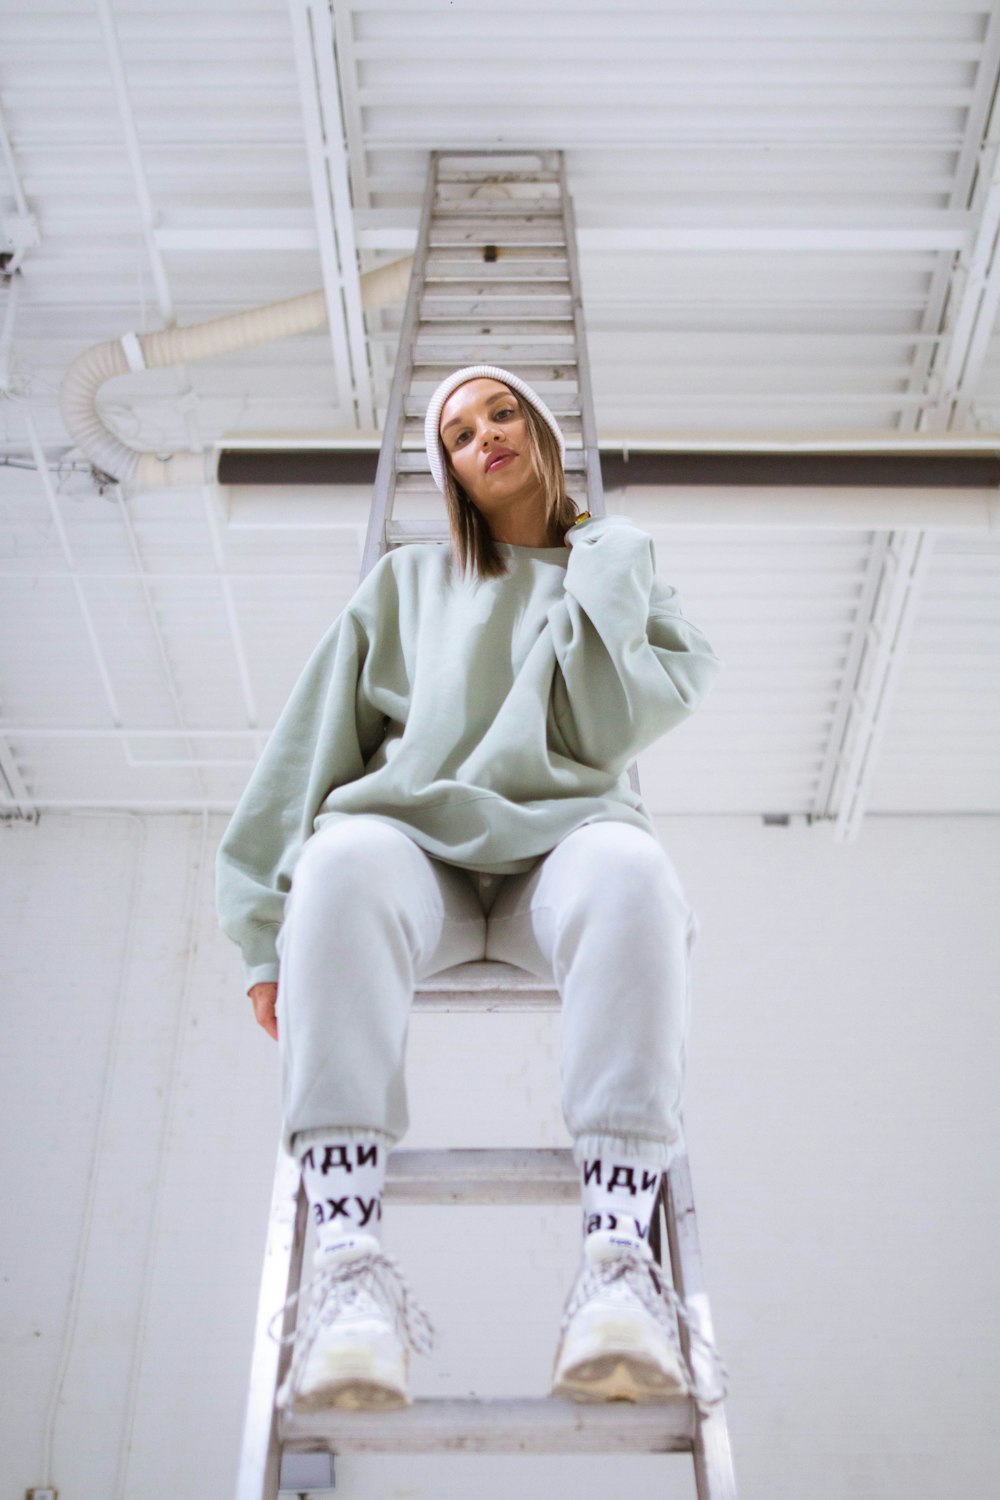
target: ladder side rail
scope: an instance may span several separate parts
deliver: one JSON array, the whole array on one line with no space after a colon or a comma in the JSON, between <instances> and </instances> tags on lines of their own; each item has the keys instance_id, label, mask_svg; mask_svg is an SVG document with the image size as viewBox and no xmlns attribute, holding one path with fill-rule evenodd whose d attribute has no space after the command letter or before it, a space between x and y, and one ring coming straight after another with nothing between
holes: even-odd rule
<instances>
[{"instance_id":1,"label":"ladder side rail","mask_svg":"<svg viewBox=\"0 0 1000 1500\"><path fill-rule=\"evenodd\" d=\"M419 311L424 289L426 267L437 180L439 151L430 152L431 159L424 191L417 241L395 361L374 485L372 504L363 552L360 582L364 579L375 564L389 549L385 523L393 514L397 453L402 447L405 418L404 400L409 388L413 351L419 319Z\"/></svg>"},{"instance_id":2,"label":"ladder side rail","mask_svg":"<svg viewBox=\"0 0 1000 1500\"><path fill-rule=\"evenodd\" d=\"M564 151L559 151L558 156L560 192L564 215L565 236L576 347L580 412L589 510L594 518L603 518L607 512L601 469L586 331L584 319L574 203L568 187ZM637 796L641 796L637 762L633 761L628 768L631 789Z\"/></svg>"},{"instance_id":3,"label":"ladder side rail","mask_svg":"<svg viewBox=\"0 0 1000 1500\"><path fill-rule=\"evenodd\" d=\"M577 364L577 378L584 454L587 479L588 508L594 518L604 518L606 509L597 438L589 356L584 320L574 205L568 188L564 151L558 154L561 198L563 206L565 239Z\"/></svg>"},{"instance_id":4,"label":"ladder side rail","mask_svg":"<svg viewBox=\"0 0 1000 1500\"><path fill-rule=\"evenodd\" d=\"M269 1337L268 1326L277 1308L300 1289L308 1208L305 1187L297 1164L280 1143L273 1184L244 1427L235 1500L278 1500L281 1465L280 1415L275 1404L276 1393L292 1355L291 1346L278 1344ZM397 450L400 446L404 419L403 400L408 381L434 200L438 152L432 152L422 208L418 241L400 336L400 352L408 351L405 361L397 354L388 403L359 578L359 584L387 549L385 522L392 509ZM297 1324L297 1312L287 1308L282 1325L282 1338L290 1334Z\"/></svg>"},{"instance_id":5,"label":"ladder side rail","mask_svg":"<svg viewBox=\"0 0 1000 1500\"><path fill-rule=\"evenodd\" d=\"M680 1150L665 1175L667 1229L676 1291L684 1301L703 1338L714 1345L712 1321L704 1277L685 1133L682 1121ZM737 1491L724 1403L719 1403L703 1418L696 1410L693 1455L698 1500L737 1500ZM700 1378L711 1382L714 1374L698 1346L694 1347L683 1320L678 1320L684 1348L692 1368Z\"/></svg>"},{"instance_id":6,"label":"ladder side rail","mask_svg":"<svg viewBox=\"0 0 1000 1500\"><path fill-rule=\"evenodd\" d=\"M275 1394L291 1355L290 1345L280 1346L267 1331L277 1309L299 1290L308 1209L307 1200L296 1162L279 1143L260 1286L250 1375L236 1489L236 1500L277 1500L279 1482L281 1450ZM286 1308L281 1334L287 1337L295 1323L294 1308Z\"/></svg>"}]
</instances>

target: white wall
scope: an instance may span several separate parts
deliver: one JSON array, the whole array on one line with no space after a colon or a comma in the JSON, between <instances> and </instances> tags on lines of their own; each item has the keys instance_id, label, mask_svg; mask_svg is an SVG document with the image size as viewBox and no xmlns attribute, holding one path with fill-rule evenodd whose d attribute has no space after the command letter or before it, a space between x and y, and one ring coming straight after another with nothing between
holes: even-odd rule
<instances>
[{"instance_id":1,"label":"white wall","mask_svg":"<svg viewBox=\"0 0 1000 1500\"><path fill-rule=\"evenodd\" d=\"M701 920L685 1119L708 1285L719 1344L732 1376L728 1408L741 1500L938 1500L997 1492L998 1470L991 1434L998 1397L998 1103L1000 823L986 819L871 819L856 845L834 845L829 826L763 827L757 819L669 819L659 827ZM48 1480L66 1500L222 1500L232 1492L278 1123L277 1048L252 1021L237 950L216 928L213 857L227 818L78 814L0 828L0 907L4 915L2 1363L0 1500ZM415 1394L545 1394L562 1303L577 1264L578 1210L388 1208L383 1236L439 1330L439 1349L414 1363ZM412 1128L404 1147L570 1144L558 1110L558 1016L419 1016L412 1020L409 1069ZM666 1500L695 1493L684 1457L348 1457L337 1460L338 1496L434 1498L605 1494Z\"/></svg>"}]
</instances>

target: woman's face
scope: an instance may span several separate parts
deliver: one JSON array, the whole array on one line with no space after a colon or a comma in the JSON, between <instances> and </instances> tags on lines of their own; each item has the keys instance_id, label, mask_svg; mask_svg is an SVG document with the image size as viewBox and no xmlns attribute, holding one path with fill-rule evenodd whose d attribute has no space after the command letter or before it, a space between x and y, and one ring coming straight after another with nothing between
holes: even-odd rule
<instances>
[{"instance_id":1,"label":"woman's face","mask_svg":"<svg viewBox=\"0 0 1000 1500\"><path fill-rule=\"evenodd\" d=\"M489 521L514 508L518 511L539 499L539 485L529 459L531 436L519 397L500 381L488 376L468 380L451 392L441 411L439 429L448 460L465 491ZM504 451L514 455L488 468L492 459Z\"/></svg>"}]
</instances>

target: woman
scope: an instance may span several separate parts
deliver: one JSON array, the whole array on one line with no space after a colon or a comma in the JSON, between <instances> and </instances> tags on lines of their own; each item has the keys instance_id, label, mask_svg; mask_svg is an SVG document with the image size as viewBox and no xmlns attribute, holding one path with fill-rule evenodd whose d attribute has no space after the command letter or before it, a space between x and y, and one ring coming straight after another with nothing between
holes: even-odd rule
<instances>
[{"instance_id":1,"label":"woman","mask_svg":"<svg viewBox=\"0 0 1000 1500\"><path fill-rule=\"evenodd\" d=\"M428 403L424 436L431 472L447 503L452 545L410 544L384 554L313 651L259 760L219 848L216 885L221 926L241 949L255 1018L280 1045L286 1147L299 1160L316 1230L315 1276L279 1404L365 1406L407 1405L408 1347L427 1353L433 1332L380 1241L386 1154L408 1130L404 1059L415 982L459 962L502 959L555 982L562 1000L563 1110L581 1173L584 1239L580 1267L564 1311L552 1391L580 1400L661 1399L695 1387L678 1345L674 1313L686 1311L657 1275L647 1234L661 1178L677 1147L696 918L626 769L643 749L689 717L703 701L723 665L656 570L653 540L623 517L580 516L565 489L563 437L552 413L526 381L499 366L477 365L451 372ZM630 1327L631 1354L609 1335L608 1313Z\"/></svg>"}]
</instances>

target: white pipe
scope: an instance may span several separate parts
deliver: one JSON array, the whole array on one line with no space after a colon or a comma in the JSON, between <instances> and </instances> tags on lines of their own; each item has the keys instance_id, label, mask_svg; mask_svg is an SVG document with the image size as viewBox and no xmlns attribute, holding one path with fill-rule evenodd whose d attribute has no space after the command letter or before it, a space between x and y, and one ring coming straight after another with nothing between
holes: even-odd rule
<instances>
[{"instance_id":1,"label":"white pipe","mask_svg":"<svg viewBox=\"0 0 1000 1500\"><path fill-rule=\"evenodd\" d=\"M119 481L142 489L215 483L218 450L176 453L162 459L157 453L136 451L121 442L105 425L97 406L97 394L107 380L127 373L213 357L322 327L329 321L326 296L322 289L290 299L184 328L170 328L147 334L126 333L121 339L107 341L83 351L70 365L59 387L60 412L73 441L97 468ZM365 310L406 298L413 256L362 274L360 279Z\"/></svg>"},{"instance_id":2,"label":"white pipe","mask_svg":"<svg viewBox=\"0 0 1000 1500\"><path fill-rule=\"evenodd\" d=\"M996 490L975 488L948 490L925 488L748 486L744 487L674 486L661 488L635 487L607 493L607 512L622 512L642 526L718 527L736 531L769 528L821 530L923 530L991 536L1000 535L1000 495Z\"/></svg>"},{"instance_id":3,"label":"white pipe","mask_svg":"<svg viewBox=\"0 0 1000 1500\"><path fill-rule=\"evenodd\" d=\"M852 531L921 529L995 538L1000 532L1000 494L989 488L919 489L758 486L638 486L605 492L608 514L623 514L645 529L674 527L684 531L717 528L735 532L767 529ZM323 531L352 529L362 538L371 511L371 485L226 485L226 520L230 529ZM396 496L393 520L434 524L444 541L448 529L442 502L435 496ZM579 501L582 490L571 483L567 492Z\"/></svg>"}]
</instances>

